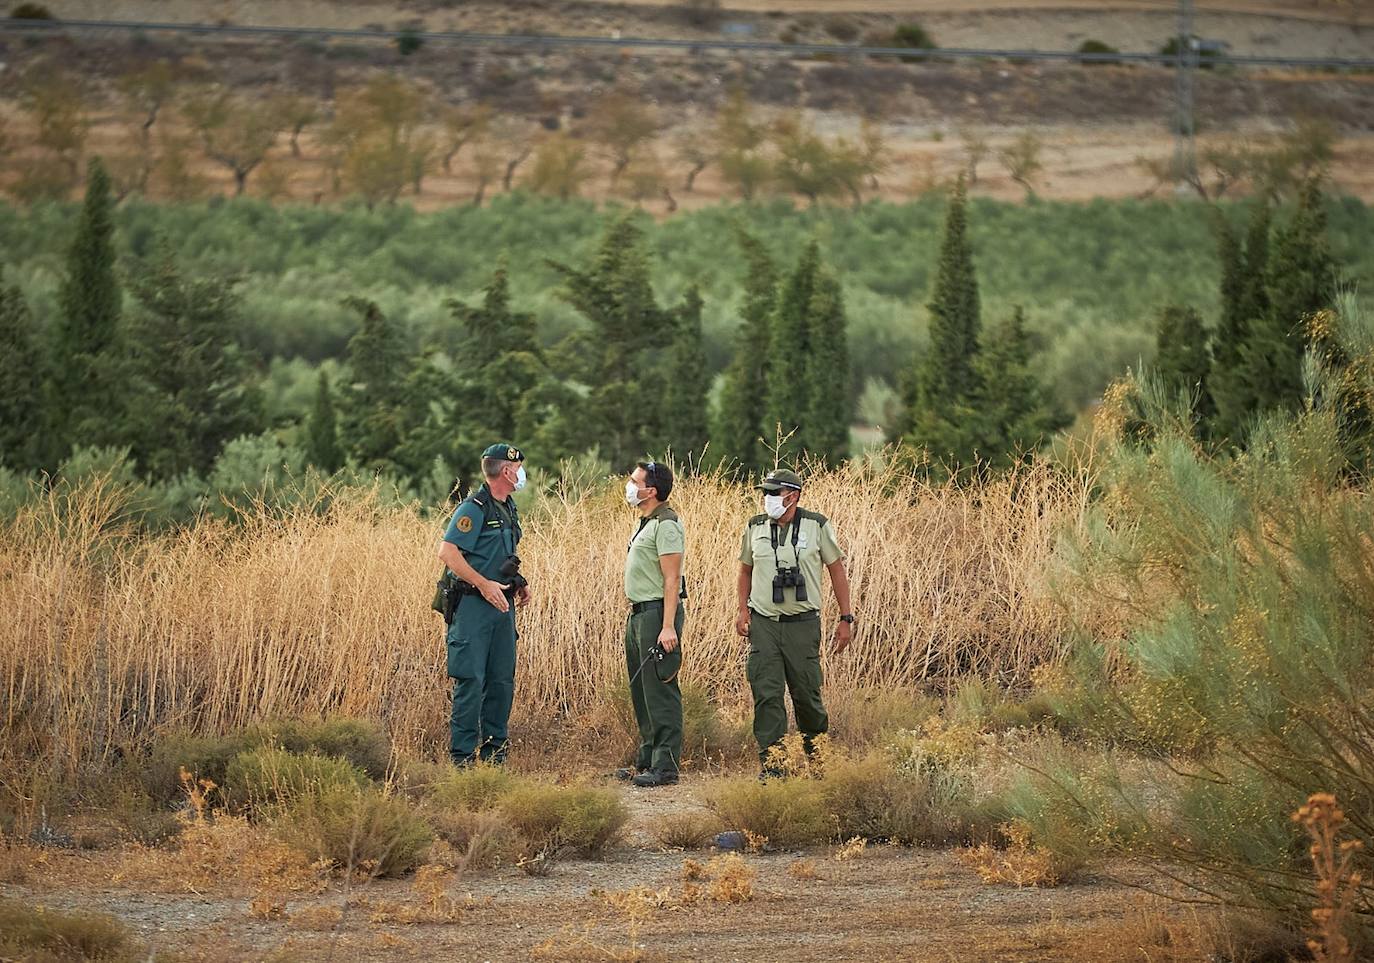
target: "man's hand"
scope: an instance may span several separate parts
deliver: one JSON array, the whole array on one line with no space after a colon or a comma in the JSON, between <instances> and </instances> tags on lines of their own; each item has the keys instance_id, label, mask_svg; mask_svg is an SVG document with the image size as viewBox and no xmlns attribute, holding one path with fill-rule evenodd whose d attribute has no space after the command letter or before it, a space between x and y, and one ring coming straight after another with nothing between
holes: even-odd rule
<instances>
[{"instance_id":1,"label":"man's hand","mask_svg":"<svg viewBox=\"0 0 1374 963\"><path fill-rule=\"evenodd\" d=\"M841 621L837 622L833 638L832 655L838 655L844 652L851 643L853 635L853 626L850 622Z\"/></svg>"},{"instance_id":2,"label":"man's hand","mask_svg":"<svg viewBox=\"0 0 1374 963\"><path fill-rule=\"evenodd\" d=\"M504 592L510 586L498 583L493 580L487 579L480 586L481 595L485 600L500 612L504 613L509 611L510 606Z\"/></svg>"},{"instance_id":3,"label":"man's hand","mask_svg":"<svg viewBox=\"0 0 1374 963\"><path fill-rule=\"evenodd\" d=\"M665 653L670 653L674 651L678 645L678 636L674 628L670 626L662 629L658 637L658 643Z\"/></svg>"},{"instance_id":4,"label":"man's hand","mask_svg":"<svg viewBox=\"0 0 1374 963\"><path fill-rule=\"evenodd\" d=\"M526 584L518 589L516 593L516 599L521 607L529 606L532 596L528 584Z\"/></svg>"},{"instance_id":5,"label":"man's hand","mask_svg":"<svg viewBox=\"0 0 1374 963\"><path fill-rule=\"evenodd\" d=\"M751 610L745 609L738 614L735 623L735 629L738 635L742 637L748 637L751 620Z\"/></svg>"}]
</instances>

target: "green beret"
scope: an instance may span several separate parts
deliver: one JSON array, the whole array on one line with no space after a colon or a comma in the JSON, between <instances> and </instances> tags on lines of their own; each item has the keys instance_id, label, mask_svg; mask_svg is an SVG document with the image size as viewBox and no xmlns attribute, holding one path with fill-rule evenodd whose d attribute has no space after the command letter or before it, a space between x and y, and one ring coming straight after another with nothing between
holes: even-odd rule
<instances>
[{"instance_id":1,"label":"green beret","mask_svg":"<svg viewBox=\"0 0 1374 963\"><path fill-rule=\"evenodd\" d=\"M523 451L511 445L503 443L498 443L490 446L482 452L482 457L522 463L524 459Z\"/></svg>"}]
</instances>

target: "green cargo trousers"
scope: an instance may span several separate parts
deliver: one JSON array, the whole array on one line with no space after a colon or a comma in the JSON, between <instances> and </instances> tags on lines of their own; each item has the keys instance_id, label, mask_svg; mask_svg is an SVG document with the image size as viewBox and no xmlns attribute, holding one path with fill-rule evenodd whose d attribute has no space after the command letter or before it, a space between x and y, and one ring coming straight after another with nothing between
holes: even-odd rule
<instances>
[{"instance_id":1,"label":"green cargo trousers","mask_svg":"<svg viewBox=\"0 0 1374 963\"><path fill-rule=\"evenodd\" d=\"M678 772L681 760L683 736L682 699L678 679L682 658L681 640L685 616L684 608L679 604L674 621L680 644L660 661L648 656L662 629L662 607L652 605L640 613L631 613L626 622L625 643L627 670L631 679L630 693L639 733L639 743L634 766L641 771L651 769Z\"/></svg>"},{"instance_id":2,"label":"green cargo trousers","mask_svg":"<svg viewBox=\"0 0 1374 963\"><path fill-rule=\"evenodd\" d=\"M755 705L753 731L759 747L760 759L766 763L769 750L781 742L787 731L788 721L784 699L785 691L790 691L797 727L809 752L815 737L828 731L828 717L821 699L822 674L820 664L820 646L821 628L819 615L799 621L776 621L754 612L750 621L747 673Z\"/></svg>"},{"instance_id":3,"label":"green cargo trousers","mask_svg":"<svg viewBox=\"0 0 1374 963\"><path fill-rule=\"evenodd\" d=\"M504 762L508 746L508 721L512 707L516 659L515 604L503 614L478 595L466 595L461 599L447 634L447 670L454 683L450 728L450 751L453 761L460 764L479 759L499 763Z\"/></svg>"}]
</instances>

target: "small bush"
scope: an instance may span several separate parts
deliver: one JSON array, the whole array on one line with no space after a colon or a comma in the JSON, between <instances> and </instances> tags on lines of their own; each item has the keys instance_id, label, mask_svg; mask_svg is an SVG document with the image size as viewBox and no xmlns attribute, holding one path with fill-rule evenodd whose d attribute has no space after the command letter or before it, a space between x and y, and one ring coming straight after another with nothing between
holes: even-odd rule
<instances>
[{"instance_id":1,"label":"small bush","mask_svg":"<svg viewBox=\"0 0 1374 963\"><path fill-rule=\"evenodd\" d=\"M490 869L515 860L519 855L521 847L520 833L506 815L498 811L443 810L426 812L426 817L438 836L453 846L461 855L463 867L471 869Z\"/></svg>"},{"instance_id":2,"label":"small bush","mask_svg":"<svg viewBox=\"0 0 1374 963\"><path fill-rule=\"evenodd\" d=\"M758 871L736 852L712 857L705 868L705 875L711 880L706 891L710 899L716 902L733 903L747 902L753 900L753 886Z\"/></svg>"},{"instance_id":3,"label":"small bush","mask_svg":"<svg viewBox=\"0 0 1374 963\"><path fill-rule=\"evenodd\" d=\"M702 848L720 829L720 822L718 818L708 813L690 811L688 812L666 813L656 819L653 828L654 835L660 844L667 848L688 850Z\"/></svg>"},{"instance_id":4,"label":"small bush","mask_svg":"<svg viewBox=\"0 0 1374 963\"><path fill-rule=\"evenodd\" d=\"M965 800L970 791L967 781L947 772L904 772L895 770L885 758L875 755L860 760L836 759L828 763L824 777L819 782L826 809L830 815L835 838L846 839L857 837L911 844L948 842L961 834L961 815L967 807Z\"/></svg>"},{"instance_id":5,"label":"small bush","mask_svg":"<svg viewBox=\"0 0 1374 963\"><path fill-rule=\"evenodd\" d=\"M931 35L921 26L915 23L906 23L898 26L893 32L889 42L890 46L926 50L937 49L937 45Z\"/></svg>"},{"instance_id":6,"label":"small bush","mask_svg":"<svg viewBox=\"0 0 1374 963\"><path fill-rule=\"evenodd\" d=\"M683 706L683 751L685 760L703 760L733 753L740 749L740 743L736 733L722 721L717 706L703 685L685 682L681 687Z\"/></svg>"},{"instance_id":7,"label":"small bush","mask_svg":"<svg viewBox=\"0 0 1374 963\"><path fill-rule=\"evenodd\" d=\"M1076 52L1082 54L1116 54L1120 52L1117 48L1095 39L1087 39L1081 43ZM1091 65L1098 65L1109 63L1109 61L1088 60L1084 62Z\"/></svg>"},{"instance_id":8,"label":"small bush","mask_svg":"<svg viewBox=\"0 0 1374 963\"><path fill-rule=\"evenodd\" d=\"M298 754L315 753L343 758L375 780L383 780L387 776L391 753L389 740L382 726L374 721L343 717L327 717L319 720L292 720L275 722L258 728L250 737L258 744L277 746Z\"/></svg>"},{"instance_id":9,"label":"small bush","mask_svg":"<svg viewBox=\"0 0 1374 963\"><path fill-rule=\"evenodd\" d=\"M179 773L184 768L196 780L209 780L217 785L225 785L228 765L239 754L250 748L250 738L245 732L226 736L202 736L184 732L171 732L155 744L144 769L144 784L150 796L159 803L167 803L182 797L182 784Z\"/></svg>"},{"instance_id":10,"label":"small bush","mask_svg":"<svg viewBox=\"0 0 1374 963\"><path fill-rule=\"evenodd\" d=\"M706 803L721 819L728 828L745 831L766 839L774 846L786 847L816 844L831 837L835 831L818 779L796 778L760 783L752 777L739 777L723 781L706 791Z\"/></svg>"},{"instance_id":11,"label":"small bush","mask_svg":"<svg viewBox=\"0 0 1374 963\"><path fill-rule=\"evenodd\" d=\"M868 688L864 687L826 699L833 731L850 748L859 749L885 742L898 731L916 729L940 710L938 701L910 688Z\"/></svg>"},{"instance_id":12,"label":"small bush","mask_svg":"<svg viewBox=\"0 0 1374 963\"><path fill-rule=\"evenodd\" d=\"M10 15L14 19L45 20L52 20L56 19L46 7L40 4L25 2L14 7Z\"/></svg>"},{"instance_id":13,"label":"small bush","mask_svg":"<svg viewBox=\"0 0 1374 963\"><path fill-rule=\"evenodd\" d=\"M395 44L398 51L402 56L409 56L419 51L424 46L425 38L414 29L408 28L399 33L395 39Z\"/></svg>"},{"instance_id":14,"label":"small bush","mask_svg":"<svg viewBox=\"0 0 1374 963\"><path fill-rule=\"evenodd\" d=\"M1016 822L1004 825L1005 847L999 848L985 843L973 849L963 851L960 856L961 861L975 869L984 881L990 883L1004 883L1019 886L1055 886L1072 879L1084 864L1084 860L1051 851L1033 842L1030 828L1023 823Z\"/></svg>"},{"instance_id":15,"label":"small bush","mask_svg":"<svg viewBox=\"0 0 1374 963\"><path fill-rule=\"evenodd\" d=\"M313 859L325 861L348 872L360 872L372 876L390 877L402 875L416 867L433 840L431 828L409 803L400 797L377 790L336 784L318 793L303 796L277 821L276 828L281 838Z\"/></svg>"},{"instance_id":16,"label":"small bush","mask_svg":"<svg viewBox=\"0 0 1374 963\"><path fill-rule=\"evenodd\" d=\"M433 806L474 811L488 810L498 807L505 798L523 782L503 767L480 764L462 769L453 770L440 779L430 790L429 801Z\"/></svg>"},{"instance_id":17,"label":"small bush","mask_svg":"<svg viewBox=\"0 0 1374 963\"><path fill-rule=\"evenodd\" d=\"M369 783L365 773L339 758L312 754L298 755L278 748L261 748L242 753L232 760L226 772L225 795L231 806L257 809L290 804L307 795L318 795L335 788L360 789Z\"/></svg>"},{"instance_id":18,"label":"small bush","mask_svg":"<svg viewBox=\"0 0 1374 963\"><path fill-rule=\"evenodd\" d=\"M844 17L828 19L824 25L825 32L835 40L846 43L853 41L859 36L859 28L854 21Z\"/></svg>"},{"instance_id":19,"label":"small bush","mask_svg":"<svg viewBox=\"0 0 1374 963\"><path fill-rule=\"evenodd\" d=\"M628 813L618 794L612 790L585 786L562 787L538 783L527 783L514 789L501 800L500 809L518 830L534 854L558 852L567 849L589 857L599 856L619 835L628 819Z\"/></svg>"},{"instance_id":20,"label":"small bush","mask_svg":"<svg viewBox=\"0 0 1374 963\"><path fill-rule=\"evenodd\" d=\"M12 901L2 901L0 905L0 958L11 959L65 961L106 960L110 961L133 960L136 955L130 933L123 924L106 915L62 912L39 906L26 905Z\"/></svg>"}]
</instances>

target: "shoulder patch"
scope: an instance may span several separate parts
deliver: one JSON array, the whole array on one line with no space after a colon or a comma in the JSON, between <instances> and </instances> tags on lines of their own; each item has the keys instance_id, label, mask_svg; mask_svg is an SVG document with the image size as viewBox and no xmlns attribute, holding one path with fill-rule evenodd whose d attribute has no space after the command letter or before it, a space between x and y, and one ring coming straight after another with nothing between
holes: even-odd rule
<instances>
[{"instance_id":1,"label":"shoulder patch","mask_svg":"<svg viewBox=\"0 0 1374 963\"><path fill-rule=\"evenodd\" d=\"M456 527L460 532L467 533L471 531L473 527L473 521L471 517L467 515L459 515L456 521Z\"/></svg>"},{"instance_id":2,"label":"shoulder patch","mask_svg":"<svg viewBox=\"0 0 1374 963\"><path fill-rule=\"evenodd\" d=\"M769 516L766 514L759 514L750 519L748 526L751 528L769 521Z\"/></svg>"}]
</instances>

